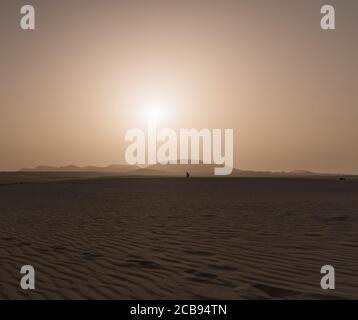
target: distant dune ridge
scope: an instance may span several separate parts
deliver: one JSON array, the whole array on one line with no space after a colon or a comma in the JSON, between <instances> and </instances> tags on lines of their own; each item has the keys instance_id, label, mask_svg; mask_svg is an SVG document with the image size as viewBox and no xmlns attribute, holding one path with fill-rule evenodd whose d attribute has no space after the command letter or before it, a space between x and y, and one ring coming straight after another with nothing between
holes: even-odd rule
<instances>
[{"instance_id":1,"label":"distant dune ridge","mask_svg":"<svg viewBox=\"0 0 358 320\"><path fill-rule=\"evenodd\" d=\"M209 177L214 175L214 169L218 165L198 163L200 164L172 164L164 165L158 164L142 168L138 166L129 165L115 164L103 167L93 166L87 166L83 167L72 165L58 167L41 165L34 168L24 168L19 171L22 172L84 172L114 174L141 176L185 176L187 171L192 176ZM304 170L282 171L259 171L243 170L234 168L230 177L277 177L292 176L296 177L313 176L329 176L335 174L324 173L320 173Z\"/></svg>"}]
</instances>

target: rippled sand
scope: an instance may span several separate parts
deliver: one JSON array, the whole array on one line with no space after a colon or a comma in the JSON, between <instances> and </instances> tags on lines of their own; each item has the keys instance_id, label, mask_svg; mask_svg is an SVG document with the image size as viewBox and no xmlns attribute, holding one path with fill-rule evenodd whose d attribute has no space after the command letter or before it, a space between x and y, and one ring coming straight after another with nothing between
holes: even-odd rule
<instances>
[{"instance_id":1,"label":"rippled sand","mask_svg":"<svg viewBox=\"0 0 358 320\"><path fill-rule=\"evenodd\" d=\"M97 179L15 184L8 181L0 185L0 299L24 298L35 299L196 299L201 298L224 299L358 298L358 180L318 179L212 179L206 178L190 179L168 178L157 179L139 178L102 178ZM25 264L32 264L36 270L36 291L26 292L20 289L20 267ZM336 290L328 292L320 289L320 267L326 264L332 264L336 270Z\"/></svg>"}]
</instances>

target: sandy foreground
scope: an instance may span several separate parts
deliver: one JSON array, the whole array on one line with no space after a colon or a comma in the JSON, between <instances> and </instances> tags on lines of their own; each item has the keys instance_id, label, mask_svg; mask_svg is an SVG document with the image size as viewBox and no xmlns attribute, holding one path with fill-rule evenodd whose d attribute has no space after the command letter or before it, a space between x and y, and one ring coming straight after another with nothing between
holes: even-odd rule
<instances>
[{"instance_id":1,"label":"sandy foreground","mask_svg":"<svg viewBox=\"0 0 358 320\"><path fill-rule=\"evenodd\" d=\"M358 180L340 181L336 178L324 179L299 179L247 178L238 179L200 178L91 178L67 177L65 181L38 178L34 175L0 174L0 299L245 299L358 298ZM20 267L27 263L36 268L36 290L31 292L20 289ZM336 272L336 290L327 292L320 288L320 267L327 264L334 265Z\"/></svg>"}]
</instances>

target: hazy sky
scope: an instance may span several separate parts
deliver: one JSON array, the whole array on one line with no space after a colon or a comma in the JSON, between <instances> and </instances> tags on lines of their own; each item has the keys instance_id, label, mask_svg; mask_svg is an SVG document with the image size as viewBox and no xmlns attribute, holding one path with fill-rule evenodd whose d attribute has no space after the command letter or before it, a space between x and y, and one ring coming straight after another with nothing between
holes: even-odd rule
<instances>
[{"instance_id":1,"label":"hazy sky","mask_svg":"<svg viewBox=\"0 0 358 320\"><path fill-rule=\"evenodd\" d=\"M124 162L125 141L124 136L126 130L133 127L146 127L142 111L145 104L158 99L164 101L168 110L162 126L174 128L233 128L235 132L235 165L241 169L264 170L284 170L303 169L327 172L358 173L358 0L248 0L244 1L218 0L167 0L163 1L141 0L60 0L0 0L0 170L12 170L40 165L105 165ZM327 3L336 6L336 31L323 31L320 27L320 7ZM36 31L24 31L20 29L20 6L33 3L36 10Z\"/></svg>"}]
</instances>

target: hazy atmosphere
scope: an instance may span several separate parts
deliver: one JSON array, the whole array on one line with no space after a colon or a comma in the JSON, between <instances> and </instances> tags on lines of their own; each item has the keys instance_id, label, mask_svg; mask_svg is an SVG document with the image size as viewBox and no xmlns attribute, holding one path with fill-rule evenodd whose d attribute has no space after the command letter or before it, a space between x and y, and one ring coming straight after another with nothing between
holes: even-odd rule
<instances>
[{"instance_id":1,"label":"hazy atmosphere","mask_svg":"<svg viewBox=\"0 0 358 320\"><path fill-rule=\"evenodd\" d=\"M0 300L127 300L111 306L120 317L173 319L173 315L237 319L233 307L236 300L295 300L358 299L358 74L358 0L60 0L0 0ZM218 306L225 307L225 313L215 313ZM12 305L10 310L30 310ZM244 314L242 305L238 305L238 315ZM260 310L249 304L248 311Z\"/></svg>"},{"instance_id":2,"label":"hazy atmosphere","mask_svg":"<svg viewBox=\"0 0 358 320\"><path fill-rule=\"evenodd\" d=\"M303 169L321 172L348 173L358 174L358 91L358 44L357 40L358 20L358 4L357 0L329 1L336 9L336 30L326 32L320 29L320 7L328 1L305 0L301 1L207 1L95 1L39 0L25 2L36 7L36 31L22 31L19 25L21 7L25 1L1 0L0 8L0 171L6 171L41 165L106 165L114 163L124 163L125 131L133 127L145 127L144 108L153 101L161 101L165 107L165 115L160 126L174 128L233 128L235 132L235 166L242 169L259 170L288 170Z\"/></svg>"}]
</instances>

